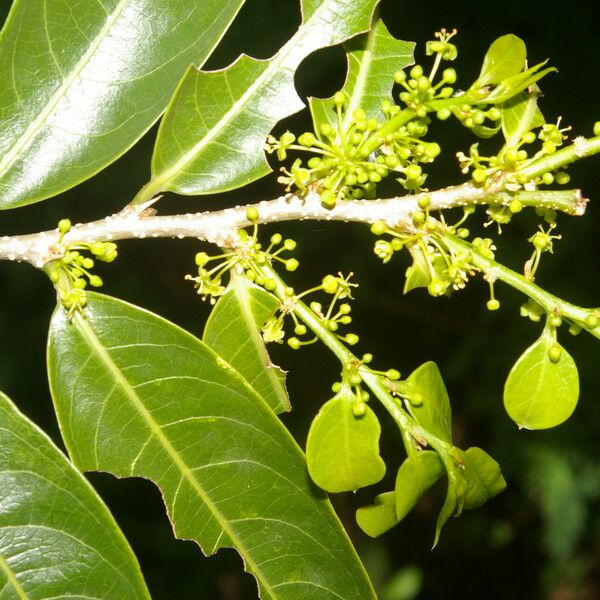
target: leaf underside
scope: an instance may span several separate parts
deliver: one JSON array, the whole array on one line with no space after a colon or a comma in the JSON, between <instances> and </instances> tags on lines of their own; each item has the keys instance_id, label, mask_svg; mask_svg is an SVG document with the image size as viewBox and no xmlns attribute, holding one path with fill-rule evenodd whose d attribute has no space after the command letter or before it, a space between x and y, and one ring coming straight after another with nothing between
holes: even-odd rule
<instances>
[{"instance_id":1,"label":"leaf underside","mask_svg":"<svg viewBox=\"0 0 600 600\"><path fill-rule=\"evenodd\" d=\"M74 461L81 469L109 471L120 477L139 476L153 480L160 488L177 537L196 541L208 555L220 547L235 547L244 559L246 569L256 577L262 598L291 599L338 598L362 600L375 597L367 577L329 502L309 482L303 454L268 405L233 368L199 340L160 317L110 297L89 293L84 317L77 312L71 320L60 306L51 321L48 357L50 385L64 440Z\"/></svg>"}]
</instances>

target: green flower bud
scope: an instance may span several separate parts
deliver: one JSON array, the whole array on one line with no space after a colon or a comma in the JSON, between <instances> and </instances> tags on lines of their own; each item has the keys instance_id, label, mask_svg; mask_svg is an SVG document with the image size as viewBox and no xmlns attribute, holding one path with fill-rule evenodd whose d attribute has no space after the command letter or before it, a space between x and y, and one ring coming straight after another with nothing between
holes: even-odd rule
<instances>
[{"instance_id":1,"label":"green flower bud","mask_svg":"<svg viewBox=\"0 0 600 600\"><path fill-rule=\"evenodd\" d=\"M195 264L200 267L201 267L208 263L209 259L208 253L204 252L200 252L195 255Z\"/></svg>"},{"instance_id":2,"label":"green flower bud","mask_svg":"<svg viewBox=\"0 0 600 600\"><path fill-rule=\"evenodd\" d=\"M296 241L292 239L288 238L284 240L283 245L284 248L289 251L293 251L296 247Z\"/></svg>"},{"instance_id":3,"label":"green flower bud","mask_svg":"<svg viewBox=\"0 0 600 600\"><path fill-rule=\"evenodd\" d=\"M299 265L299 261L294 258L290 258L292 259L288 259L285 263L285 267L287 271L291 272L295 271L298 267Z\"/></svg>"},{"instance_id":4,"label":"green flower bud","mask_svg":"<svg viewBox=\"0 0 600 600\"><path fill-rule=\"evenodd\" d=\"M349 333L345 336L345 340L348 345L352 346L356 345L359 341L359 336L353 333Z\"/></svg>"},{"instance_id":5,"label":"green flower bud","mask_svg":"<svg viewBox=\"0 0 600 600\"><path fill-rule=\"evenodd\" d=\"M422 66L418 65L416 65L411 69L410 74L411 78L418 80L423 74L423 70Z\"/></svg>"},{"instance_id":6,"label":"green flower bud","mask_svg":"<svg viewBox=\"0 0 600 600\"><path fill-rule=\"evenodd\" d=\"M511 213L514 214L521 212L523 208L523 204L517 199L513 199L508 206Z\"/></svg>"},{"instance_id":7,"label":"green flower bud","mask_svg":"<svg viewBox=\"0 0 600 600\"><path fill-rule=\"evenodd\" d=\"M250 222L255 223L257 222L259 218L259 214L257 208L252 206L246 209L246 217Z\"/></svg>"},{"instance_id":8,"label":"green flower bud","mask_svg":"<svg viewBox=\"0 0 600 600\"><path fill-rule=\"evenodd\" d=\"M338 278L332 275L326 275L322 280L322 286L324 291L329 294L335 294L339 287L339 283Z\"/></svg>"},{"instance_id":9,"label":"green flower bud","mask_svg":"<svg viewBox=\"0 0 600 600\"><path fill-rule=\"evenodd\" d=\"M598 122L595 122L593 128L593 132L595 136L600 136L600 121L596 121Z\"/></svg>"},{"instance_id":10,"label":"green flower bud","mask_svg":"<svg viewBox=\"0 0 600 600\"><path fill-rule=\"evenodd\" d=\"M553 328L557 328L561 326L562 324L562 320L560 316L555 314L552 314L549 319L549 323Z\"/></svg>"},{"instance_id":11,"label":"green flower bud","mask_svg":"<svg viewBox=\"0 0 600 600\"><path fill-rule=\"evenodd\" d=\"M311 169L317 169L321 167L323 161L318 157L311 157L307 162L307 166Z\"/></svg>"},{"instance_id":12,"label":"green flower bud","mask_svg":"<svg viewBox=\"0 0 600 600\"><path fill-rule=\"evenodd\" d=\"M395 369L390 369L388 370L387 370L385 375L389 380L394 381L399 380L400 378L400 372Z\"/></svg>"},{"instance_id":13,"label":"green flower bud","mask_svg":"<svg viewBox=\"0 0 600 600\"><path fill-rule=\"evenodd\" d=\"M600 319L596 316L594 315L590 315L585 319L585 324L588 329L594 329L598 327L600 323Z\"/></svg>"},{"instance_id":14,"label":"green flower bud","mask_svg":"<svg viewBox=\"0 0 600 600\"><path fill-rule=\"evenodd\" d=\"M486 306L488 310L493 311L498 310L500 307L500 302L496 299L491 299L487 302Z\"/></svg>"},{"instance_id":15,"label":"green flower bud","mask_svg":"<svg viewBox=\"0 0 600 600\"><path fill-rule=\"evenodd\" d=\"M402 70L398 70L400 71L396 71L394 75L394 79L396 83L401 84L406 81L406 76L407 78L406 72Z\"/></svg>"},{"instance_id":16,"label":"green flower bud","mask_svg":"<svg viewBox=\"0 0 600 600\"><path fill-rule=\"evenodd\" d=\"M302 336L306 334L307 330L306 326L302 324L299 323L299 324L295 326L294 333L299 336Z\"/></svg>"},{"instance_id":17,"label":"green flower bud","mask_svg":"<svg viewBox=\"0 0 600 600\"><path fill-rule=\"evenodd\" d=\"M546 185L551 185L554 181L554 176L551 172L547 172L542 175L542 182Z\"/></svg>"},{"instance_id":18,"label":"green flower bud","mask_svg":"<svg viewBox=\"0 0 600 600\"><path fill-rule=\"evenodd\" d=\"M95 275L91 275L89 279L90 284L94 287L100 287L104 284L102 280L99 276Z\"/></svg>"},{"instance_id":19,"label":"green flower bud","mask_svg":"<svg viewBox=\"0 0 600 600\"><path fill-rule=\"evenodd\" d=\"M58 224L58 229L60 234L64 235L65 234L71 229L71 221L68 219L61 219Z\"/></svg>"},{"instance_id":20,"label":"green flower bud","mask_svg":"<svg viewBox=\"0 0 600 600\"><path fill-rule=\"evenodd\" d=\"M472 178L476 183L480 184L484 183L487 179L487 174L486 170L481 168L476 168L472 173Z\"/></svg>"},{"instance_id":21,"label":"green flower bud","mask_svg":"<svg viewBox=\"0 0 600 600\"><path fill-rule=\"evenodd\" d=\"M265 280L263 286L264 284L265 289L269 291L273 291L276 289L277 285L275 280L270 278Z\"/></svg>"},{"instance_id":22,"label":"green flower bud","mask_svg":"<svg viewBox=\"0 0 600 600\"><path fill-rule=\"evenodd\" d=\"M436 113L436 115L438 119L443 121L448 119L451 115L451 111L449 109L445 108L440 110Z\"/></svg>"},{"instance_id":23,"label":"green flower bud","mask_svg":"<svg viewBox=\"0 0 600 600\"><path fill-rule=\"evenodd\" d=\"M442 76L443 81L451 85L455 83L457 78L456 70L452 68L448 68L443 71Z\"/></svg>"},{"instance_id":24,"label":"green flower bud","mask_svg":"<svg viewBox=\"0 0 600 600\"><path fill-rule=\"evenodd\" d=\"M549 349L548 354L551 361L555 363L558 363L561 357L562 353L562 349L559 344L554 343Z\"/></svg>"},{"instance_id":25,"label":"green flower bud","mask_svg":"<svg viewBox=\"0 0 600 600\"><path fill-rule=\"evenodd\" d=\"M316 138L314 134L309 132L306 132L299 136L298 141L299 144L305 147L312 147L316 141Z\"/></svg>"},{"instance_id":26,"label":"green flower bud","mask_svg":"<svg viewBox=\"0 0 600 600\"><path fill-rule=\"evenodd\" d=\"M423 209L423 210L427 209L430 205L431 203L431 199L429 195L426 195L419 198L418 203L419 208Z\"/></svg>"},{"instance_id":27,"label":"green flower bud","mask_svg":"<svg viewBox=\"0 0 600 600\"><path fill-rule=\"evenodd\" d=\"M298 350L300 348L301 344L301 343L299 339L295 337L292 337L287 340L288 346L294 350Z\"/></svg>"},{"instance_id":28,"label":"green flower bud","mask_svg":"<svg viewBox=\"0 0 600 600\"><path fill-rule=\"evenodd\" d=\"M371 232L374 234L378 236L382 235L386 232L387 228L386 224L382 221L378 221L374 223L373 223L371 227Z\"/></svg>"},{"instance_id":29,"label":"green flower bud","mask_svg":"<svg viewBox=\"0 0 600 600\"><path fill-rule=\"evenodd\" d=\"M366 405L363 401L354 403L353 408L353 413L355 417L363 417L366 412Z\"/></svg>"},{"instance_id":30,"label":"green flower bud","mask_svg":"<svg viewBox=\"0 0 600 600\"><path fill-rule=\"evenodd\" d=\"M468 238L468 237L470 233L468 229L464 228L459 228L456 233L459 238L464 239Z\"/></svg>"},{"instance_id":31,"label":"green flower bud","mask_svg":"<svg viewBox=\"0 0 600 600\"><path fill-rule=\"evenodd\" d=\"M535 133L531 131L529 131L524 134L523 135L521 139L523 143L527 144L531 144L535 141L536 137Z\"/></svg>"},{"instance_id":32,"label":"green flower bud","mask_svg":"<svg viewBox=\"0 0 600 600\"><path fill-rule=\"evenodd\" d=\"M568 173L564 172L557 172L555 176L555 180L557 184L561 185L565 185L569 183L570 179L570 175Z\"/></svg>"},{"instance_id":33,"label":"green flower bud","mask_svg":"<svg viewBox=\"0 0 600 600\"><path fill-rule=\"evenodd\" d=\"M334 94L333 101L336 106L341 108L345 106L348 100L348 99L345 93L341 91L339 91Z\"/></svg>"},{"instance_id":34,"label":"green flower bud","mask_svg":"<svg viewBox=\"0 0 600 600\"><path fill-rule=\"evenodd\" d=\"M322 205L326 208L331 209L335 207L337 200L337 195L332 189L326 189L321 192L320 197Z\"/></svg>"}]
</instances>

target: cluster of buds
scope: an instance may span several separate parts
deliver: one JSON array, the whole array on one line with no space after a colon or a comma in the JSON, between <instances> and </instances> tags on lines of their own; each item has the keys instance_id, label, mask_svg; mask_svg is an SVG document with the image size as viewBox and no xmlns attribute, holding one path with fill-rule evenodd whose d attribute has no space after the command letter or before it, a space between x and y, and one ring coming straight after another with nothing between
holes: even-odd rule
<instances>
[{"instance_id":1,"label":"cluster of buds","mask_svg":"<svg viewBox=\"0 0 600 600\"><path fill-rule=\"evenodd\" d=\"M63 306L71 312L84 307L86 303L86 297L85 290L88 284L93 287L101 287L104 283L99 276L89 272L93 269L96 260L108 263L114 261L117 256L117 247L115 243L98 241L90 243L84 242L76 242L63 246L64 236L71 230L71 222L67 219L62 219L58 225L59 237L57 245L52 249L60 256L47 264L45 269L58 292ZM81 251L91 254L93 258L81 253Z\"/></svg>"}]
</instances>

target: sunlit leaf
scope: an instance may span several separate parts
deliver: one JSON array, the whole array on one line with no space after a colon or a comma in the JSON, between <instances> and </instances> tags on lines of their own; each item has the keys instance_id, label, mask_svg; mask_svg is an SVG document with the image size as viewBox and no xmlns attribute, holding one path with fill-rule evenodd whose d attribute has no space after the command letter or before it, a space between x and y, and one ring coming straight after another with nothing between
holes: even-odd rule
<instances>
[{"instance_id":1,"label":"sunlit leaf","mask_svg":"<svg viewBox=\"0 0 600 600\"><path fill-rule=\"evenodd\" d=\"M411 413L420 425L440 439L451 444L452 439L451 426L451 409L447 391L440 372L436 364L430 361L420 366L408 377L407 381L412 391L411 401L408 405Z\"/></svg>"},{"instance_id":2,"label":"sunlit leaf","mask_svg":"<svg viewBox=\"0 0 600 600\"><path fill-rule=\"evenodd\" d=\"M267 319L272 316L279 305L279 301L263 289L251 283L244 277L232 273L231 282L226 292L220 297L212 311L204 330L203 341L237 370L267 402L275 412L280 413L291 409L285 383L285 373L270 361L265 345L261 336L260 331Z\"/></svg>"},{"instance_id":3,"label":"sunlit leaf","mask_svg":"<svg viewBox=\"0 0 600 600\"><path fill-rule=\"evenodd\" d=\"M223 547L234 547L242 555L247 570L256 577L263 598L288 599L323 597L356 599L375 598L370 583L329 502L309 482L303 454L270 407L235 370L196 338L154 314L110 297L89 293L84 315L76 311L71 320L62 307L57 309L51 321L48 364L51 389L66 446L76 465L85 470L104 470L121 477L139 476L153 480L160 488L177 537L196 541L207 555Z\"/></svg>"},{"instance_id":4,"label":"sunlit leaf","mask_svg":"<svg viewBox=\"0 0 600 600\"><path fill-rule=\"evenodd\" d=\"M225 31L245 0L203 0L199 2L178 0L15 0L0 39L0 207L5 209L38 201L59 193L94 175L130 148L150 127L165 109L180 78L190 62L201 66Z\"/></svg>"},{"instance_id":5,"label":"sunlit leaf","mask_svg":"<svg viewBox=\"0 0 600 600\"><path fill-rule=\"evenodd\" d=\"M476 84L472 87L483 87L489 85L497 84L521 72L525 66L527 54L525 43L518 37L512 34L507 34L495 40L490 46L485 56L480 74Z\"/></svg>"},{"instance_id":6,"label":"sunlit leaf","mask_svg":"<svg viewBox=\"0 0 600 600\"><path fill-rule=\"evenodd\" d=\"M346 130L351 123L353 111L360 108L365 111L367 118L381 118L381 103L385 100L393 101L391 93L394 82L394 73L413 63L414 43L398 40L391 35L380 17L374 24L369 33L358 36L344 44L348 62L348 71L346 80L342 90L349 99L342 122L342 131ZM332 97L327 99L313 98L309 100L310 107L317 134L319 123L328 123L337 129L337 118Z\"/></svg>"},{"instance_id":7,"label":"sunlit leaf","mask_svg":"<svg viewBox=\"0 0 600 600\"><path fill-rule=\"evenodd\" d=\"M568 352L555 343L550 328L546 327L540 338L526 350L511 369L504 388L504 405L509 415L521 429L545 429L559 425L571 415L577 404L579 393L579 382L576 364ZM553 346L557 347L558 360L554 361L550 356Z\"/></svg>"},{"instance_id":8,"label":"sunlit leaf","mask_svg":"<svg viewBox=\"0 0 600 600\"><path fill-rule=\"evenodd\" d=\"M354 491L360 488L376 483L382 479L385 473L385 465L379 454L379 439L381 428L378 420L373 411L366 405L364 414L356 416L354 411L355 401L353 396L341 394L325 403L313 421L307 438L306 455L309 472L314 482L328 492Z\"/></svg>"},{"instance_id":9,"label":"sunlit leaf","mask_svg":"<svg viewBox=\"0 0 600 600\"><path fill-rule=\"evenodd\" d=\"M304 105L294 89L294 73L304 58L317 49L339 43L368 29L377 0L303 0L303 20L299 30L272 59L259 60L243 55L232 65L220 71L204 72L192 67L184 76L161 124L152 161L152 178L140 198L151 196L163 189L183 194L203 194L238 188L271 172L264 153L264 146L267 135L278 121L302 109Z\"/></svg>"},{"instance_id":10,"label":"sunlit leaf","mask_svg":"<svg viewBox=\"0 0 600 600\"><path fill-rule=\"evenodd\" d=\"M4 599L80 598L122 600L150 599L134 555L108 510L91 486L41 430L24 416L4 394L0 393L0 597Z\"/></svg>"}]
</instances>

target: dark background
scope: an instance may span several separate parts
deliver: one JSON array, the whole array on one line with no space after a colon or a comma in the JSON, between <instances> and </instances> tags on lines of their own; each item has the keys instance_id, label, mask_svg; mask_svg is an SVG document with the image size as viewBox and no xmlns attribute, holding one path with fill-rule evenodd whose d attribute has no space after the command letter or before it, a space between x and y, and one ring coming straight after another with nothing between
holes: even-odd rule
<instances>
[{"instance_id":1,"label":"dark background","mask_svg":"<svg viewBox=\"0 0 600 600\"><path fill-rule=\"evenodd\" d=\"M298 258L305 267L289 278L296 288L308 287L328 272L353 271L360 286L356 293L353 330L361 336L359 351L372 352L381 368L396 367L405 375L425 360L436 360L446 380L453 405L456 443L461 446L480 445L499 461L508 483L508 491L481 508L448 523L437 548L431 551L435 520L445 488L438 485L403 523L374 542L354 525L353 511L393 484L394 466L401 461L400 441L383 413L383 451L391 473L377 489L335 497L334 502L365 562L383 600L509 598L591 599L600 597L600 435L598 341L584 334L574 339L562 331L561 339L579 364L582 400L571 420L553 431L519 432L502 408L502 384L515 359L539 334L540 327L518 317L522 297L503 285L496 286L503 310L493 314L485 310L486 288L479 279L450 299L432 299L421 290L402 296L406 257L400 255L385 267L372 254L373 237L364 226L305 222L264 228L264 236L276 230L299 240ZM590 135L595 120L600 119L598 30L600 26L600 4L574 1L562 5L545 2L406 2L382 0L382 15L395 36L418 42L416 58L427 65L422 46L440 27L459 28L459 82L467 86L476 77L486 47L499 35L510 32L525 38L531 65L549 57L560 72L544 79L542 109L549 122L560 116L578 133ZM241 561L233 551L222 551L206 560L192 542L174 541L157 489L145 480L116 480L105 474L90 474L90 479L106 500L136 552L155 600L255 598L254 581L242 572ZM0 267L1 294L0 313L0 388L58 441L45 374L45 334L55 295L45 276L26 265L2 263ZM182 277L191 270L197 242L148 240L121 243L119 261L101 271L106 282L104 291L155 311L200 335L207 310ZM585 307L600 304L598 235L600 231L600 158L594 157L572 167L573 183L592 199L585 218L561 217L554 257L544 256L537 280L550 291ZM52 228L62 216L77 221L96 219L121 208L146 181L155 129L128 154L99 175L55 200L0 214L0 236ZM297 0L249 0L207 67L224 67L242 52L268 58L292 35L300 22ZM271 349L276 361L290 371L288 382L295 412L283 419L303 445L311 418L330 394L330 385L338 377L336 361L321 348L312 347L297 353L278 347ZM301 95L329 95L342 85L345 66L343 52L338 47L309 56L296 75ZM281 192L273 175L242 190L217 196L194 198L167 197L159 205L162 213L204 209L274 197ZM456 123L432 125L431 134L445 150L427 182L432 189L461 181L453 154L473 142ZM520 214L499 241L498 258L519 271L531 251L526 240L538 226L531 214ZM300 131L309 126L305 115L293 117L281 126ZM0 6L0 18L5 19L10 1Z\"/></svg>"}]
</instances>

